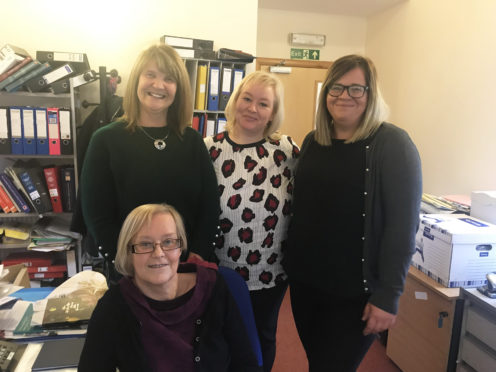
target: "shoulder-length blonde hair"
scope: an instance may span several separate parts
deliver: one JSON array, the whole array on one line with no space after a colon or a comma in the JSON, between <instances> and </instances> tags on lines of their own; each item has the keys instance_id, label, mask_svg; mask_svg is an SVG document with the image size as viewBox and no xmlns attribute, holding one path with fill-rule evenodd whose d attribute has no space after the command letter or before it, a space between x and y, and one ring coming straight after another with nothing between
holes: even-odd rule
<instances>
[{"instance_id":1,"label":"shoulder-length blonde hair","mask_svg":"<svg viewBox=\"0 0 496 372\"><path fill-rule=\"evenodd\" d=\"M164 44L159 44L151 46L140 54L133 67L129 77L123 102L124 115L119 119L128 123L126 127L133 132L136 129L140 115L140 104L137 91L140 77L145 67L150 61L154 61L161 72L171 76L175 81L177 85L175 97L172 105L168 108L167 117L167 124L170 130L181 136L187 126L191 124L193 112L192 94L189 77L184 62L173 48Z\"/></svg>"},{"instance_id":2,"label":"shoulder-length blonde hair","mask_svg":"<svg viewBox=\"0 0 496 372\"><path fill-rule=\"evenodd\" d=\"M231 133L236 124L235 119L236 103L245 87L252 84L260 84L265 87L272 87L274 94L273 119L269 122L264 130L264 137L276 140L280 138L280 134L278 131L284 119L284 89L280 80L274 75L270 73L262 71L255 71L246 76L234 90L226 106L225 115L227 120L226 129L228 133Z\"/></svg>"},{"instance_id":3,"label":"shoulder-length blonde hair","mask_svg":"<svg viewBox=\"0 0 496 372\"><path fill-rule=\"evenodd\" d=\"M380 90L377 83L377 74L376 69L373 63L369 58L357 55L347 55L336 60L329 69L327 75L320 92L316 117L316 125L315 140L322 145L330 145L333 131L333 119L327 108L327 97L330 87L346 73L356 68L360 68L363 72L365 77L365 83L368 88L367 95L367 105L358 127L352 137L345 142L350 143L367 138L373 133L388 116L388 108L382 97Z\"/></svg>"},{"instance_id":4,"label":"shoulder-length blonde hair","mask_svg":"<svg viewBox=\"0 0 496 372\"><path fill-rule=\"evenodd\" d=\"M182 240L181 250L184 251L187 249L187 241L185 229L182 218L175 208L166 204L146 204L135 208L129 213L124 222L120 231L117 247L117 251L115 259L115 267L118 272L125 276L134 277L134 268L132 262L132 258L131 245L133 240L142 228L150 223L153 217L158 214L170 214L175 223L177 236Z\"/></svg>"}]
</instances>

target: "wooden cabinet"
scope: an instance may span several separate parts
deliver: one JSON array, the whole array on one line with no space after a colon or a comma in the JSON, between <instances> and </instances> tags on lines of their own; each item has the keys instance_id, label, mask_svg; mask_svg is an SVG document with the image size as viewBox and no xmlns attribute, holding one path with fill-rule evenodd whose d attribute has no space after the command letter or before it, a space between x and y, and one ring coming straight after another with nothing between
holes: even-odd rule
<instances>
[{"instance_id":1,"label":"wooden cabinet","mask_svg":"<svg viewBox=\"0 0 496 372\"><path fill-rule=\"evenodd\" d=\"M479 292L474 288L470 289L462 289L461 297L465 300L464 305L464 312L458 360L458 372L464 371L477 372L492 372L496 371L496 299L490 299Z\"/></svg>"},{"instance_id":2,"label":"wooden cabinet","mask_svg":"<svg viewBox=\"0 0 496 372\"><path fill-rule=\"evenodd\" d=\"M405 284L405 289L400 301L400 305L396 324L388 333L387 354L396 365L401 368L403 372L436 372L455 371L463 307L458 288L446 288L418 270L411 266Z\"/></svg>"}]
</instances>

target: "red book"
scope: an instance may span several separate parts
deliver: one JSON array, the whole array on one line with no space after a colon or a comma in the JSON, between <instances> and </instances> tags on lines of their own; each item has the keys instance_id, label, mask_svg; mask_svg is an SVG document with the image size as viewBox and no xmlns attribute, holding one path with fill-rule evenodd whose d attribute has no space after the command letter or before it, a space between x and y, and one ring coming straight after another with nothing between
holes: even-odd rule
<instances>
[{"instance_id":1,"label":"red book","mask_svg":"<svg viewBox=\"0 0 496 372\"><path fill-rule=\"evenodd\" d=\"M44 168L44 173L49 194L53 210L53 212L58 213L62 213L63 211L61 196L59 177L59 171L58 167L54 166L52 167L48 167Z\"/></svg>"},{"instance_id":2,"label":"red book","mask_svg":"<svg viewBox=\"0 0 496 372\"><path fill-rule=\"evenodd\" d=\"M19 264L23 264L27 267L37 266L38 267L43 267L50 266L53 261L53 254L50 252L44 252L28 251L26 252L14 252L9 254L2 262L5 266L9 266Z\"/></svg>"},{"instance_id":3,"label":"red book","mask_svg":"<svg viewBox=\"0 0 496 372\"><path fill-rule=\"evenodd\" d=\"M41 266L34 266L28 267L28 273L32 274L37 273L46 273L61 272L63 273L67 271L67 266L63 264L59 265L55 264L57 265Z\"/></svg>"},{"instance_id":4,"label":"red book","mask_svg":"<svg viewBox=\"0 0 496 372\"><path fill-rule=\"evenodd\" d=\"M8 208L9 211L14 213L17 212L17 209L10 197L8 193L4 188L2 184L0 182L0 197ZM2 209L4 209L3 207L2 205Z\"/></svg>"},{"instance_id":5,"label":"red book","mask_svg":"<svg viewBox=\"0 0 496 372\"><path fill-rule=\"evenodd\" d=\"M63 278L65 274L65 272L47 272L45 273L29 273L29 278L32 279L38 279L57 278Z\"/></svg>"},{"instance_id":6,"label":"red book","mask_svg":"<svg viewBox=\"0 0 496 372\"><path fill-rule=\"evenodd\" d=\"M9 213L11 212L9 207L8 204L8 196L5 191L1 186L0 189L0 206L4 212L5 213Z\"/></svg>"},{"instance_id":7,"label":"red book","mask_svg":"<svg viewBox=\"0 0 496 372\"><path fill-rule=\"evenodd\" d=\"M33 60L29 56L25 58L20 62L18 63L13 67L0 75L0 82L4 80L8 77L13 74L26 65Z\"/></svg>"}]
</instances>

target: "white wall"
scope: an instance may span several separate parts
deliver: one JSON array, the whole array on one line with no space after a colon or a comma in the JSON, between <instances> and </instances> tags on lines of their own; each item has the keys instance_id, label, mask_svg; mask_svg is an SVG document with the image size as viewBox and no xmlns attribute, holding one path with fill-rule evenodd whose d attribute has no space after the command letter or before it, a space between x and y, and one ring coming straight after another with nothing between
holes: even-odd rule
<instances>
[{"instance_id":1,"label":"white wall","mask_svg":"<svg viewBox=\"0 0 496 372\"><path fill-rule=\"evenodd\" d=\"M364 53L365 47L367 22L365 18L312 13L308 13L259 8L258 16L257 57L289 59L291 46L288 42L288 34L293 32L321 34L326 35L326 45L322 48L304 47L296 46L296 48L303 48L320 49L320 60L329 61L350 53Z\"/></svg>"},{"instance_id":2,"label":"white wall","mask_svg":"<svg viewBox=\"0 0 496 372\"><path fill-rule=\"evenodd\" d=\"M254 54L256 50L257 18L258 0L216 0L215 2L199 0L144 0L138 1L90 0L81 1L61 0L40 1L34 0L3 0L0 27L0 45L10 43L24 48L34 56L37 50L49 50L87 53L91 67L97 71L99 66L106 66L108 70L114 68L118 70L124 81L119 87L118 94L123 93L126 80L137 54L148 46L159 41L160 37L165 34L214 40L214 50L223 47L238 49Z\"/></svg>"},{"instance_id":3,"label":"white wall","mask_svg":"<svg viewBox=\"0 0 496 372\"><path fill-rule=\"evenodd\" d=\"M424 191L436 194L467 194L476 189L487 190L496 188L496 46L494 40L496 33L496 2L492 0L411 0L368 19L366 54L374 60L379 72L385 98L391 107L391 120L408 131L418 146L423 161Z\"/></svg>"}]
</instances>

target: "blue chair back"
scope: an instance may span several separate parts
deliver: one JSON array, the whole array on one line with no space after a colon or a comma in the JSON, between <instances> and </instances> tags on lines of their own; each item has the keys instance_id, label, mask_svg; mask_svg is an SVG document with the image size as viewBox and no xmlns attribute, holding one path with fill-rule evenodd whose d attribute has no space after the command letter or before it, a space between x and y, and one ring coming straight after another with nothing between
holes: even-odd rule
<instances>
[{"instance_id":1,"label":"blue chair back","mask_svg":"<svg viewBox=\"0 0 496 372\"><path fill-rule=\"evenodd\" d=\"M238 307L243 320L255 355L259 366L263 365L262 355L260 343L256 327L251 301L248 288L243 278L235 271L229 268L219 266L218 270L223 277L228 286L231 293Z\"/></svg>"}]
</instances>

